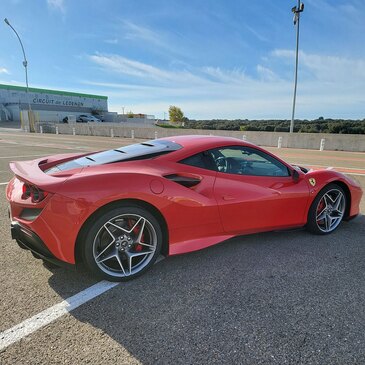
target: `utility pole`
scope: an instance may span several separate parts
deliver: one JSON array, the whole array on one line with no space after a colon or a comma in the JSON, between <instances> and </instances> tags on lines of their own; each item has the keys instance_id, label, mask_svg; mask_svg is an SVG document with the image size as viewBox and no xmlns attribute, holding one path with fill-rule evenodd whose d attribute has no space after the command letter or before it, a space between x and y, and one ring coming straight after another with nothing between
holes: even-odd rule
<instances>
[{"instance_id":1,"label":"utility pole","mask_svg":"<svg viewBox=\"0 0 365 365\"><path fill-rule=\"evenodd\" d=\"M13 26L12 26L7 18L5 18L4 21L13 31L17 37L21 46L21 47L23 54L23 65L25 69L26 88L26 92L28 104L28 120L30 128L32 126L31 121L30 123L32 113L31 112L31 108L29 96L28 76L27 68L28 64L26 57L25 51L21 40L19 35Z\"/></svg>"},{"instance_id":2,"label":"utility pole","mask_svg":"<svg viewBox=\"0 0 365 365\"><path fill-rule=\"evenodd\" d=\"M299 40L299 31L300 17L300 13L303 12L304 8L304 3L301 2L301 0L298 0L298 5L292 8L292 12L294 13L294 24L296 27L296 58L295 69L294 88L293 103L292 110L292 114L290 126L290 133L294 133L294 124L295 108L296 100L297 84L298 62Z\"/></svg>"}]
</instances>

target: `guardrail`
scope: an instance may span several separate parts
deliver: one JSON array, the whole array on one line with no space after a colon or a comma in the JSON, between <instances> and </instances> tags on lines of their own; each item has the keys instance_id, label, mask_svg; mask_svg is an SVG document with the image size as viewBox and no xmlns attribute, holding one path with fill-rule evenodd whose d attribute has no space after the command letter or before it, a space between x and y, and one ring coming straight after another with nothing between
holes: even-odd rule
<instances>
[{"instance_id":1,"label":"guardrail","mask_svg":"<svg viewBox=\"0 0 365 365\"><path fill-rule=\"evenodd\" d=\"M360 152L365 152L365 135L349 134L335 134L303 133L265 132L214 130L186 129L151 127L137 127L124 126L120 123L75 123L71 124L55 123L45 123L39 122L36 127L37 132L41 132L41 126L43 133L63 134L74 135L84 135L127 138L136 139L152 139L177 135L216 135L233 137L245 140L258 145L282 148L298 148L320 150L334 150Z\"/></svg>"}]
</instances>

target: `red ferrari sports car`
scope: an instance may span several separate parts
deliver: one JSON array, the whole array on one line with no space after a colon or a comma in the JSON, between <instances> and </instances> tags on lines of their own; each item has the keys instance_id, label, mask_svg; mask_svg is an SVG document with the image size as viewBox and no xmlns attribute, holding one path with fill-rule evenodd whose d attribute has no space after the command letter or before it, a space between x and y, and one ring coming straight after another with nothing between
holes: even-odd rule
<instances>
[{"instance_id":1,"label":"red ferrari sports car","mask_svg":"<svg viewBox=\"0 0 365 365\"><path fill-rule=\"evenodd\" d=\"M10 205L11 228L12 236L22 248L30 249L35 256L58 264L84 264L94 275L114 281L128 280L145 272L154 262L159 255L175 255L201 249L238 235L303 226L315 234L327 234L334 231L344 219L350 219L358 214L362 190L358 184L346 176L333 170L309 171L302 167L292 166L262 148L237 139L212 136L178 136L150 141L97 153L58 155L29 161L13 162L9 165L16 176L8 183L6 195Z\"/></svg>"}]
</instances>

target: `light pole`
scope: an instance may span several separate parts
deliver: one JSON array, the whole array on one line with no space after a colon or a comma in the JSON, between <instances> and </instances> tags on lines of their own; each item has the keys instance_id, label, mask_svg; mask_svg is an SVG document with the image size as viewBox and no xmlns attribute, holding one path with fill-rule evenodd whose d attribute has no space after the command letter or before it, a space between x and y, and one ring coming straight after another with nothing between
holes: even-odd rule
<instances>
[{"instance_id":1,"label":"light pole","mask_svg":"<svg viewBox=\"0 0 365 365\"><path fill-rule=\"evenodd\" d=\"M303 12L304 8L304 3L301 2L301 0L298 0L298 5L292 8L292 12L294 13L294 25L296 25L296 58L295 69L294 90L293 101L292 114L290 126L290 133L293 133L294 129L294 124L295 108L296 100L297 84L298 62L299 39L299 31L300 17L300 13Z\"/></svg>"},{"instance_id":2,"label":"light pole","mask_svg":"<svg viewBox=\"0 0 365 365\"><path fill-rule=\"evenodd\" d=\"M26 90L28 105L28 122L30 122L31 114L31 107L29 97L28 75L27 69L28 63L26 57L25 51L21 40L19 35L13 26L12 26L7 18L5 18L4 21L14 32L16 35L18 39L22 49L24 59L23 61L23 65L25 69L26 85Z\"/></svg>"}]
</instances>

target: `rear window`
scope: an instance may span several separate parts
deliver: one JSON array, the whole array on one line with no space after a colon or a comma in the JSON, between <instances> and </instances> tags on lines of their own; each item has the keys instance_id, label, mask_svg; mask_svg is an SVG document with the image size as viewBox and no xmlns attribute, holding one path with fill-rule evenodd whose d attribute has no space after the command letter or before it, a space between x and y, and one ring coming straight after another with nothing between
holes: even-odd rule
<instances>
[{"instance_id":1,"label":"rear window","mask_svg":"<svg viewBox=\"0 0 365 365\"><path fill-rule=\"evenodd\" d=\"M126 146L93 154L56 165L45 171L45 173L50 174L82 167L99 165L125 161L146 159L155 157L178 150L183 147L175 142L164 140L153 140L147 142Z\"/></svg>"}]
</instances>

